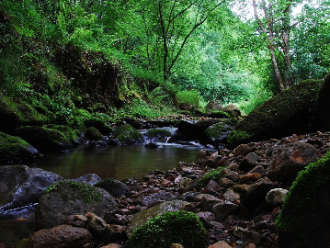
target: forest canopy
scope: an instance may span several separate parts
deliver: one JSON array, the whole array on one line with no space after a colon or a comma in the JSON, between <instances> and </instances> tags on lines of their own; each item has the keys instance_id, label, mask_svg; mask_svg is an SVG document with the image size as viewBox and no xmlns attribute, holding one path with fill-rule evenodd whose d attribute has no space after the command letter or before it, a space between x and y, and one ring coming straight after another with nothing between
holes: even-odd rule
<instances>
[{"instance_id":1,"label":"forest canopy","mask_svg":"<svg viewBox=\"0 0 330 248\"><path fill-rule=\"evenodd\" d=\"M330 70L330 19L329 2L273 0L226 1L204 0L119 0L115 1L67 0L42 1L38 0L23 0L15 1L3 0L0 4L0 69L1 89L10 92L29 90L31 74L36 73L42 74L43 70L35 71L39 61L49 61L47 73L53 75L58 68L51 65L53 53L59 48L70 44L84 50L101 54L113 63L122 66L132 77L155 83L168 91L194 90L200 94L202 104L212 100L219 100L224 104L234 103L247 113L277 93L304 79L315 78L323 78ZM247 14L242 17L240 9L245 9Z\"/></svg>"}]
</instances>

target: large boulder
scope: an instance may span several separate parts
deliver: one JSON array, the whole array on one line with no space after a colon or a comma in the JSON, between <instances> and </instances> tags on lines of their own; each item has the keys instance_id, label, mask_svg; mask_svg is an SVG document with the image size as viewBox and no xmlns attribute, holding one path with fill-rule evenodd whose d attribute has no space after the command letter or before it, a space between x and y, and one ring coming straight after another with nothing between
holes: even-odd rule
<instances>
[{"instance_id":1,"label":"large boulder","mask_svg":"<svg viewBox=\"0 0 330 248\"><path fill-rule=\"evenodd\" d=\"M51 228L64 223L67 216L75 214L80 214L84 215L88 212L92 212L102 217L105 213L113 211L117 209L117 207L113 196L103 189L94 187L88 184L73 182L64 180L49 187L44 195L40 199L39 203L36 209L36 229Z\"/></svg>"},{"instance_id":2,"label":"large boulder","mask_svg":"<svg viewBox=\"0 0 330 248\"><path fill-rule=\"evenodd\" d=\"M222 144L222 145L226 143L226 138L233 128L234 127L223 122L219 122L208 127L204 132L201 139L201 143L204 144L210 144L217 148Z\"/></svg>"},{"instance_id":3,"label":"large boulder","mask_svg":"<svg viewBox=\"0 0 330 248\"><path fill-rule=\"evenodd\" d=\"M324 131L329 131L330 129L330 107L329 103L330 87L330 73L325 79L322 88L320 89L317 101L317 126L319 130Z\"/></svg>"},{"instance_id":4,"label":"large boulder","mask_svg":"<svg viewBox=\"0 0 330 248\"><path fill-rule=\"evenodd\" d=\"M112 178L108 178L101 181L94 185L95 187L99 187L104 189L108 192L113 196L116 197L124 196L128 196L130 195L130 191L128 187L123 183L119 181Z\"/></svg>"},{"instance_id":5,"label":"large boulder","mask_svg":"<svg viewBox=\"0 0 330 248\"><path fill-rule=\"evenodd\" d=\"M90 232L86 229L71 226L67 225L60 225L53 228L40 230L34 233L27 241L25 247L28 248L45 248L43 247L52 248L59 248L57 247L66 248L74 248L89 247L89 244L93 242L93 237Z\"/></svg>"},{"instance_id":6,"label":"large boulder","mask_svg":"<svg viewBox=\"0 0 330 248\"><path fill-rule=\"evenodd\" d=\"M45 191L50 185L63 179L64 178L54 173L45 171L39 168L30 168L24 165L16 165L10 166L0 166L0 213L7 209L24 206L31 203L36 203Z\"/></svg>"},{"instance_id":7,"label":"large boulder","mask_svg":"<svg viewBox=\"0 0 330 248\"><path fill-rule=\"evenodd\" d=\"M27 126L18 128L15 132L17 136L19 136L28 142L41 151L50 150L60 151L63 150L72 148L73 144L67 136L62 132L58 130L54 129L50 129L45 127L33 126Z\"/></svg>"},{"instance_id":8,"label":"large boulder","mask_svg":"<svg viewBox=\"0 0 330 248\"><path fill-rule=\"evenodd\" d=\"M316 130L315 125L315 109L318 93L324 80L305 80L296 85L292 86L266 102L256 109L251 112L246 118L236 125L233 131L227 137L228 144L233 147L243 143L247 143L251 141L255 141L282 137L291 135L295 133L300 134L308 133Z\"/></svg>"},{"instance_id":9,"label":"large boulder","mask_svg":"<svg viewBox=\"0 0 330 248\"><path fill-rule=\"evenodd\" d=\"M276 224L278 232L278 247L281 248L291 247L289 248L308 247L330 247L330 241L329 237L330 229L330 217L329 213L330 205L330 151L326 155L315 162L310 164L305 170L300 173L293 184L287 197L286 198L284 206L280 215L276 220Z\"/></svg>"},{"instance_id":10,"label":"large boulder","mask_svg":"<svg viewBox=\"0 0 330 248\"><path fill-rule=\"evenodd\" d=\"M130 145L144 142L144 138L143 135L130 125L128 124L127 124L119 126L117 129L114 130L114 137L113 141L118 145Z\"/></svg>"},{"instance_id":11,"label":"large boulder","mask_svg":"<svg viewBox=\"0 0 330 248\"><path fill-rule=\"evenodd\" d=\"M39 154L38 150L36 149L31 145L18 137L13 136L0 132L0 165L3 164L16 163L20 163L23 161L27 161L35 159Z\"/></svg>"}]
</instances>

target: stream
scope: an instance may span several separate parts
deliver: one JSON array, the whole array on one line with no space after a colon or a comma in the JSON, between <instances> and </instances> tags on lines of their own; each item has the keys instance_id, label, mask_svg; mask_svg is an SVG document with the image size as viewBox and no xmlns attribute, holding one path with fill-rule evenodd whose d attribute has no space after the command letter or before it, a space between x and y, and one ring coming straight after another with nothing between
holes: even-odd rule
<instances>
[{"instance_id":1,"label":"stream","mask_svg":"<svg viewBox=\"0 0 330 248\"><path fill-rule=\"evenodd\" d=\"M31 167L36 167L59 174L66 179L74 179L86 174L93 173L99 175L102 179L109 178L114 178L121 181L130 178L141 177L153 170L160 170L165 171L176 167L179 161L191 162L195 161L198 150L203 148L201 145L191 142L191 145L185 145L164 143L153 140L152 142L156 142L159 148L151 148L145 147L145 144L126 146L93 147L81 146L73 150L62 153L48 153L42 158L32 163L27 165ZM33 233L34 215L35 204L30 206L5 212L4 214L0 215L0 243L15 244L20 240L27 237ZM151 141L146 140L147 143Z\"/></svg>"}]
</instances>

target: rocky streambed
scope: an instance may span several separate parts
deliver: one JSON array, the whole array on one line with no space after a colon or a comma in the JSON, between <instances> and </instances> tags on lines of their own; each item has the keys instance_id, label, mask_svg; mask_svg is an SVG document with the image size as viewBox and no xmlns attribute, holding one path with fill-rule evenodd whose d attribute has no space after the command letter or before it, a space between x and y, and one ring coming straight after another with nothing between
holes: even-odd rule
<instances>
[{"instance_id":1,"label":"rocky streambed","mask_svg":"<svg viewBox=\"0 0 330 248\"><path fill-rule=\"evenodd\" d=\"M21 241L18 247L131 247L128 241L136 227L141 226L154 217L163 213L183 210L195 213L205 228L207 240L205 247L241 247L245 248L262 247L276 247L277 235L275 220L281 210L284 199L299 171L303 170L308 164L323 156L330 149L330 132L319 132L307 135L293 135L285 138L242 144L231 150L221 149L215 152L204 149L197 153L196 161L192 163L181 161L176 168L165 171L153 171L141 178L131 178L121 182L114 179L103 180L97 175L86 175L73 181L66 181L56 174L24 166L2 166L0 176L1 200L7 199L8 204L2 204L2 211L40 201L36 209L36 232L26 240ZM10 247L2 243L0 247ZM183 228L177 232L188 231ZM172 247L183 247L177 244ZM44 194L46 187L48 193Z\"/></svg>"}]
</instances>

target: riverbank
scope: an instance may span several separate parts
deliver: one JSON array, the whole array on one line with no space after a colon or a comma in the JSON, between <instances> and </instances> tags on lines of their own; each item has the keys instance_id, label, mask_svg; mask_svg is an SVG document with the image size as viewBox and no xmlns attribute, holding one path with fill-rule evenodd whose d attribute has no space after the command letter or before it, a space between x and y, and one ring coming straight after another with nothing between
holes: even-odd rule
<instances>
[{"instance_id":1,"label":"riverbank","mask_svg":"<svg viewBox=\"0 0 330 248\"><path fill-rule=\"evenodd\" d=\"M203 151L198 152L196 163L180 162L177 167L166 171L155 171L138 179L129 179L123 182L130 189L130 194L116 197L115 201L118 207L111 215L100 216L111 226L115 226L117 231L113 235L112 243L125 247L129 247L127 243L127 233L136 216L147 216L161 204L172 206L178 200L185 202L182 209L196 213L206 229L208 242L210 246L220 241L227 243L228 247L241 247L245 248L262 247L276 247L277 234L274 222L281 209L283 198L290 186L297 173L297 167L283 174L273 172L281 170L281 164L287 164L291 158L290 154L300 154L299 160L292 160L291 163L303 169L309 162L311 152L322 156L330 149L330 132L318 133L299 136L295 135L283 138L251 143L239 146L232 150L222 149L217 152ZM280 189L275 191L283 193L282 197L274 201L272 197L268 197L272 189ZM93 247L100 247L107 244L99 238L93 235ZM284 150L289 156L279 156ZM74 226L78 223L68 221L66 223ZM83 226L87 228L88 220L83 218L86 222ZM273 169L278 166L278 170Z\"/></svg>"}]
</instances>

